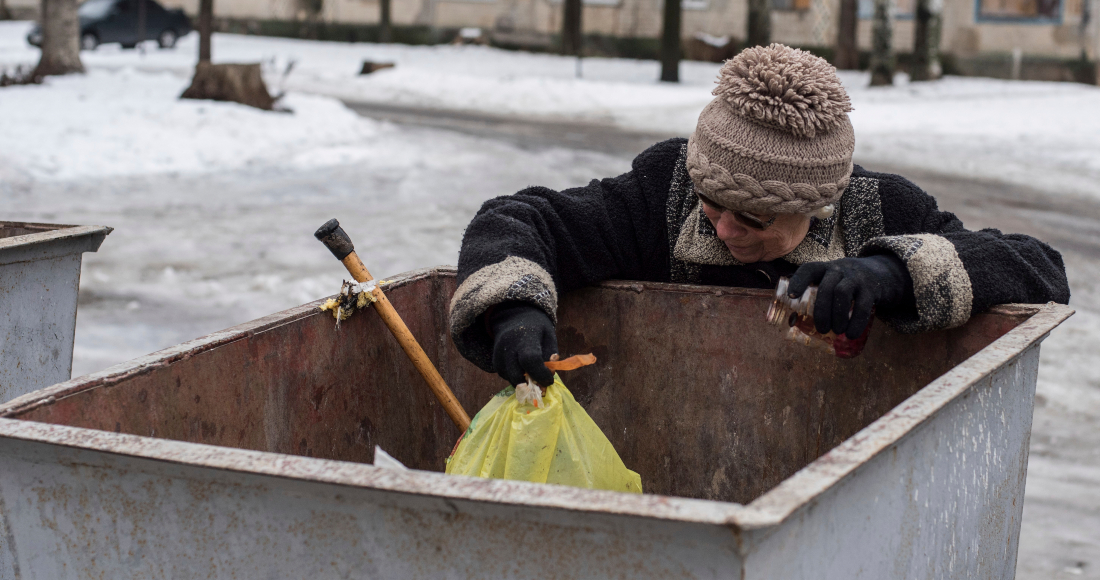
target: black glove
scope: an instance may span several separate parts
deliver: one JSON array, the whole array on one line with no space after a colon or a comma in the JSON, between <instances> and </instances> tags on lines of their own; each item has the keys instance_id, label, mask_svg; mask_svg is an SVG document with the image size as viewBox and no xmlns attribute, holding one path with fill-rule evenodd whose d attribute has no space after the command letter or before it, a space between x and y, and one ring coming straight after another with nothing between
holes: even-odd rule
<instances>
[{"instance_id":1,"label":"black glove","mask_svg":"<svg viewBox=\"0 0 1100 580\"><path fill-rule=\"evenodd\" d=\"M525 382L525 373L541 385L548 386L554 382L554 374L543 363L557 352L557 347L555 327L549 317L542 309L524 302L507 302L496 306L488 315L487 323L494 340L493 349L493 366L499 375L513 385Z\"/></svg>"},{"instance_id":2,"label":"black glove","mask_svg":"<svg viewBox=\"0 0 1100 580\"><path fill-rule=\"evenodd\" d=\"M802 265L791 278L788 289L790 297L800 297L809 285L819 285L813 315L817 331L824 334L831 330L838 335L843 333L850 339L859 338L872 318L872 309L876 304L880 308L895 308L913 304L913 284L907 268L899 258L889 253L859 258L846 258L828 262L815 262Z\"/></svg>"}]
</instances>

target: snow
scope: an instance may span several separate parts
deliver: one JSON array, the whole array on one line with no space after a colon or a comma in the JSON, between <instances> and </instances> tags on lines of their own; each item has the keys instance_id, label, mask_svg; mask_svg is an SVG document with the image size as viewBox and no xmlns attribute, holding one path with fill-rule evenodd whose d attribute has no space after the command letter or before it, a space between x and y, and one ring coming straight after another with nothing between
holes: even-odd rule
<instances>
[{"instance_id":1,"label":"snow","mask_svg":"<svg viewBox=\"0 0 1100 580\"><path fill-rule=\"evenodd\" d=\"M702 108L708 102L719 64L684 61L681 84L658 83L659 64L653 61L589 58L582 62L583 78L576 78L576 59L552 55L506 51L480 46L419 46L333 43L221 34L215 35L213 53L219 61L266 61L271 82L292 92L288 102L304 115L332 116L315 142L332 139L341 144L356 136L340 133L340 115L314 101L304 101L296 94L307 93L363 102L508 115L612 123L627 130L673 135L689 135ZM866 73L841 71L855 108L851 116L857 134L857 157L861 162L920 168L959 176L1007 181L1060 193L1100 198L1100 88L1068 83L1003 81L991 79L949 77L936 83L910 83L900 74L895 87L869 87ZM191 34L174 50L123 51L111 44L81 55L90 70L122 70L123 77L91 76L93 84L128 83L135 90L154 93L182 91L192 68L198 36ZM227 163L282 157L282 141L310 143L296 132L311 123L288 120L264 137L275 141L263 150L216 156ZM107 169L97 162L57 169L52 141L46 138L41 151L22 151L21 163L40 176L58 170L66 179L86 170L102 175ZM21 40L28 23L0 23L0 64L33 63L38 52ZM145 169L126 164L115 172L192 171L203 164L211 170L224 169L220 161L208 165L203 157L163 153L165 145L153 145L159 159ZM200 117L199 107L169 105L188 133ZM356 75L363 60L395 63L397 67L362 76ZM172 73L179 83L141 79L125 70ZM228 148L260 135L224 135ZM41 119L29 119L9 138L16 139ZM84 81L51 81L78 92ZM295 67L286 79L277 74L292 60ZM209 139L218 140L218 130L206 128ZM122 105L112 108L112 114L126 114ZM370 130L362 123L346 131ZM149 128L166 129L154 120ZM204 138L180 134L181 139ZM102 155L115 154L104 146Z\"/></svg>"},{"instance_id":2,"label":"snow","mask_svg":"<svg viewBox=\"0 0 1100 580\"><path fill-rule=\"evenodd\" d=\"M718 36L712 35L705 32L697 32L692 36L696 39L710 46L718 48L723 48L729 45L731 39L728 35Z\"/></svg>"},{"instance_id":3,"label":"snow","mask_svg":"<svg viewBox=\"0 0 1100 580\"><path fill-rule=\"evenodd\" d=\"M347 144L368 142L378 134L378 124L360 117L330 98L294 93L284 100L295 114L265 112L246 106L177 99L188 83L168 73L139 73L128 67L115 71L92 69L87 75L47 79L48 86L15 86L0 92L0 110L21 111L5 120L5 130L0 135L4 163L42 179L70 180L86 177L227 171L252 165L262 160L287 159L300 168L348 161Z\"/></svg>"},{"instance_id":4,"label":"snow","mask_svg":"<svg viewBox=\"0 0 1100 580\"><path fill-rule=\"evenodd\" d=\"M857 135L857 158L866 163L880 162L922 168L960 176L1004 180L1061 193L1097 196L1100 173L1100 88L1070 83L1016 82L991 79L949 77L937 83L911 83L901 74L893 88L868 87L869 77L864 73L841 71L855 110L851 116ZM718 64L683 62L681 85L658 83L658 63L617 59L584 59L582 80L575 78L575 60L556 56L506 52L484 47L425 47L377 46L354 52L369 60L395 62L397 67L366 77L335 76L335 62L315 66L311 57L305 56L287 83L291 87L358 101L525 116L609 122L630 130L688 136L693 129L699 112L709 102ZM244 51L245 37L233 48Z\"/></svg>"},{"instance_id":5,"label":"snow","mask_svg":"<svg viewBox=\"0 0 1100 580\"><path fill-rule=\"evenodd\" d=\"M377 278L436 264L455 263L463 228L484 200L534 184L563 188L628 170L631 156L552 147L534 148L449 131L403 126L361 118L337 100L610 124L656 135L689 135L720 67L712 63L683 62L680 85L657 83L658 63L623 59L584 59L578 79L576 59L471 46L424 47L329 43L218 34L213 41L217 61L263 61L272 91L290 91L282 102L294 113L264 112L234 104L177 100L192 75L197 39L191 34L174 50L125 51L110 45L82 54L88 74L48 79L44 85L0 88L0 214L5 219L115 226L99 252L85 255L73 372L78 375L336 292L344 271L312 236L315 227L338 216ZM1100 199L1100 89L1076 84L949 78L933 83L908 83L902 75L894 87L870 88L863 73L840 72L853 100L858 162L1030 185L1058 198L1080 198L1086 206ZM1067 571L1085 561L1093 575L1100 563L1095 496L1100 480L1100 261L1070 244L1064 251L1077 314L1043 342L1020 563L1020 578L1050 577L1047 555ZM35 64L39 52L24 42L29 22L0 22L0 67ZM357 76L363 59L398 65L367 76ZM973 227L1003 227L995 219L983 224L981 213L965 219ZM295 67L284 80L279 73L292 61ZM1088 233L1093 222L1072 226Z\"/></svg>"}]
</instances>

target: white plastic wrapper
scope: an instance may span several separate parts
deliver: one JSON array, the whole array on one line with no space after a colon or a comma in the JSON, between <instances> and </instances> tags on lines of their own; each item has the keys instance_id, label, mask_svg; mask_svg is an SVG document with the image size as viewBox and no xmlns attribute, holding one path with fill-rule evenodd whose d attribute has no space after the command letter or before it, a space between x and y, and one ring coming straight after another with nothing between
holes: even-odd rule
<instances>
[{"instance_id":1,"label":"white plastic wrapper","mask_svg":"<svg viewBox=\"0 0 1100 580\"><path fill-rule=\"evenodd\" d=\"M517 402L521 404L533 404L539 408L543 408L542 389L527 375L527 382L516 385L515 392Z\"/></svg>"}]
</instances>

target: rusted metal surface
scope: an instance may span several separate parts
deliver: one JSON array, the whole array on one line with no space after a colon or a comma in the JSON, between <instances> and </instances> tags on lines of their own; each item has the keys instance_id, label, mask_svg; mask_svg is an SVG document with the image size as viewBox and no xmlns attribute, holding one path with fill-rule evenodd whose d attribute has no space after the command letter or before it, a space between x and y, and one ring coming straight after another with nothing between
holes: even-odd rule
<instances>
[{"instance_id":1,"label":"rusted metal surface","mask_svg":"<svg viewBox=\"0 0 1100 580\"><path fill-rule=\"evenodd\" d=\"M892 332L885 324L876 324L862 357L846 360L784 340L782 331L764 323L770 292L652 285L638 292L633 284L618 284L582 291L564 300L559 315L560 348L565 352L595 352L598 364L569 375L569 388L607 434L628 465L642 475L647 492L748 503L883 415L922 387L1015 326L1021 317L1001 314L980 316L964 328L930 333L917 339Z\"/></svg>"},{"instance_id":2,"label":"rusted metal surface","mask_svg":"<svg viewBox=\"0 0 1100 580\"><path fill-rule=\"evenodd\" d=\"M0 403L70 378L80 269L83 252L96 251L111 228L99 226L75 226L13 222L0 222L0 347Z\"/></svg>"},{"instance_id":3,"label":"rusted metal surface","mask_svg":"<svg viewBox=\"0 0 1100 580\"><path fill-rule=\"evenodd\" d=\"M787 342L763 321L767 292L653 284L611 283L564 297L558 333L563 354L594 351L600 362L569 374L566 381L647 487L645 496L380 469L365 464L375 443L415 469L439 471L458 434L377 317L366 311L334 328L333 319L307 304L0 405L0 539L10 537L0 551L0 578L21 577L139 577L145 560L116 554L95 559L72 547L89 541L111 554L109 542L142 542L142 554L158 553L156 576L205 575L222 577L312 573L327 577L544 577L551 562L554 577L708 578L964 576L977 570L999 576L1014 565L1039 340L1073 311L1058 305L1000 307L959 329L915 337L895 335L879 324L861 358L844 361ZM409 273L387 287L387 294L467 410L476 410L504 384L461 359L444 332L454 271L439 269ZM65 564L61 575L27 576L29 569L54 573Z\"/></svg>"}]
</instances>

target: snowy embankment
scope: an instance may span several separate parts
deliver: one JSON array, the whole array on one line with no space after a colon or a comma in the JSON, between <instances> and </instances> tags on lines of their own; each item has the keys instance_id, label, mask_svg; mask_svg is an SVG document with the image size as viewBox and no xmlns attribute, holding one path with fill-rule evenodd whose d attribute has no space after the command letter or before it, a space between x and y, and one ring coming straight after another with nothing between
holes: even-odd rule
<instances>
[{"instance_id":1,"label":"snowy embankment","mask_svg":"<svg viewBox=\"0 0 1100 580\"><path fill-rule=\"evenodd\" d=\"M269 113L244 106L200 101L181 101L177 98L188 83L167 73L138 73L129 68L115 72L92 69L86 75L49 79L47 87L12 87L0 92L0 110L20 112L4 119L4 131L0 132L0 161L10 172L24 172L36 178L67 180L92 177L226 171L280 159L304 168L327 161L314 151L368 140L378 133L377 123L361 118L332 98L298 94L288 95L284 104L294 109L294 114Z\"/></svg>"},{"instance_id":2,"label":"snowy embankment","mask_svg":"<svg viewBox=\"0 0 1100 580\"><path fill-rule=\"evenodd\" d=\"M287 102L320 131L313 142L281 127L263 140L260 150L232 158L282 157L278 140L285 139L304 145L343 137L324 133L328 125L312 115L329 115L334 127L345 125L330 108L294 96L297 92L325 95L341 99L391 105L609 123L628 130L666 134L689 135L701 108L707 103L719 65L711 63L683 62L681 85L659 84L657 62L622 59L584 59L580 67L584 78L576 78L577 60L553 55L504 51L484 47L418 46L330 43L234 35L215 35L214 58L220 61L267 61L273 86L293 91ZM962 177L1008 181L1057 193L1100 197L1100 88L1067 83L1017 82L975 78L949 78L933 83L908 83L901 74L896 87L871 89L864 73L841 71L856 110L851 115L857 133L857 159L864 163L919 168ZM149 85L160 82L166 90L181 90L192 68L197 37L192 33L175 50L121 51L115 44L81 55L90 70L169 72L178 78L137 81L135 72L127 82ZM33 62L38 52L22 40L26 23L0 23L0 65ZM20 156L25 166L51 168L55 149L25 151ZM356 75L362 61L396 62L396 67L365 76ZM50 81L54 83L111 83L113 78L92 74L87 81ZM178 170L192 170L198 160L181 156ZM191 138L192 125L181 121L181 141ZM296 64L285 80L276 73L292 60ZM30 119L9 138L16 139L35 122ZM110 143L99 140L105 157Z\"/></svg>"}]
</instances>

